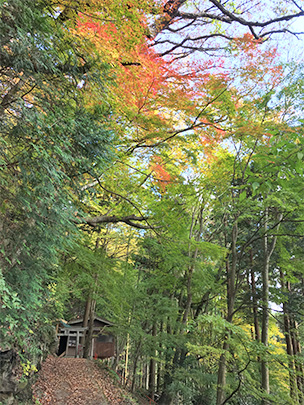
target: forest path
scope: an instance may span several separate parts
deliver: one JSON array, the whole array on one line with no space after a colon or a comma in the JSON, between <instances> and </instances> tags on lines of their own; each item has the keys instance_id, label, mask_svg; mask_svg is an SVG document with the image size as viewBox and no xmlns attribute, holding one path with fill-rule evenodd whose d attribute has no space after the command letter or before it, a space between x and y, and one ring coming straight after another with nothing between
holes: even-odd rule
<instances>
[{"instance_id":1,"label":"forest path","mask_svg":"<svg viewBox=\"0 0 304 405\"><path fill-rule=\"evenodd\" d=\"M37 382L33 385L33 404L48 405L50 404L63 405L123 405L134 404L134 400L128 397L128 393L114 383L108 372L100 367L93 361L84 359L68 358L60 358L49 356L43 364L39 374Z\"/></svg>"}]
</instances>

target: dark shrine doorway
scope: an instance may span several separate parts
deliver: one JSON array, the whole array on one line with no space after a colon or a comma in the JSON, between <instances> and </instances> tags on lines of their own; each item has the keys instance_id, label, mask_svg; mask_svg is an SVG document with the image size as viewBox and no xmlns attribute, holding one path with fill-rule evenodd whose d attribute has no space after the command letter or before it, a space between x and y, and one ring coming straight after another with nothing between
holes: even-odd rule
<instances>
[{"instance_id":1,"label":"dark shrine doorway","mask_svg":"<svg viewBox=\"0 0 304 405\"><path fill-rule=\"evenodd\" d=\"M67 342L68 336L61 336L59 342L59 346L57 354L59 356L66 351Z\"/></svg>"}]
</instances>

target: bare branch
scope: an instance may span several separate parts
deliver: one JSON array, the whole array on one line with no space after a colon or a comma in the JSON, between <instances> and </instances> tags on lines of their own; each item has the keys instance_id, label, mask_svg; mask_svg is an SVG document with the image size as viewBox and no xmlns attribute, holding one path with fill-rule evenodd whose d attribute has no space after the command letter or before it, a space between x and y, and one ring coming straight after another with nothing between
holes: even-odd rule
<instances>
[{"instance_id":1,"label":"bare branch","mask_svg":"<svg viewBox=\"0 0 304 405\"><path fill-rule=\"evenodd\" d=\"M170 26L165 29L168 30L168 31L173 33L177 33L187 28L195 23L196 19L195 17L193 20L186 24L181 27L174 29L171 27Z\"/></svg>"},{"instance_id":2,"label":"bare branch","mask_svg":"<svg viewBox=\"0 0 304 405\"><path fill-rule=\"evenodd\" d=\"M210 51L218 51L223 48L214 47L212 48L202 48L202 46L196 46L186 45L186 42L193 41L191 42L202 41L206 41L212 38L219 37L229 40L233 40L233 37L228 36L228 35L217 33L213 34L200 36L194 38L188 37L185 38L179 43L174 42L170 40L157 41L154 45L165 44L169 44L173 46L169 49L165 51L160 53L159 56L164 56L171 53L175 50L179 48L183 48L195 50L204 50L205 52Z\"/></svg>"},{"instance_id":3,"label":"bare branch","mask_svg":"<svg viewBox=\"0 0 304 405\"><path fill-rule=\"evenodd\" d=\"M293 4L301 11L304 11L303 8L300 7L295 0L292 0Z\"/></svg>"},{"instance_id":4,"label":"bare branch","mask_svg":"<svg viewBox=\"0 0 304 405\"><path fill-rule=\"evenodd\" d=\"M283 29L272 30L259 35L259 38L269 37L267 39L271 37L273 34L282 33L286 33L290 34L294 36L298 39L299 36L304 34L304 32L293 32L288 29L285 28Z\"/></svg>"},{"instance_id":5,"label":"bare branch","mask_svg":"<svg viewBox=\"0 0 304 405\"><path fill-rule=\"evenodd\" d=\"M153 37L154 37L169 26L172 21L176 16L180 7L187 1L185 0L170 0L164 5L163 10L163 15L162 15L156 20L154 25L150 28L152 38Z\"/></svg>"},{"instance_id":6,"label":"bare branch","mask_svg":"<svg viewBox=\"0 0 304 405\"><path fill-rule=\"evenodd\" d=\"M231 12L224 7L223 4L216 0L210 0L211 3L221 11L223 15L221 16L216 15L205 12L197 14L189 13L178 13L178 16L186 18L192 18L190 19L201 17L212 19L220 20L228 23L237 22L242 25L249 27L260 27L262 28L277 22L286 22L299 17L304 16L304 11L300 11L300 12L282 16L268 20L263 22L255 21L250 21L243 18Z\"/></svg>"}]
</instances>

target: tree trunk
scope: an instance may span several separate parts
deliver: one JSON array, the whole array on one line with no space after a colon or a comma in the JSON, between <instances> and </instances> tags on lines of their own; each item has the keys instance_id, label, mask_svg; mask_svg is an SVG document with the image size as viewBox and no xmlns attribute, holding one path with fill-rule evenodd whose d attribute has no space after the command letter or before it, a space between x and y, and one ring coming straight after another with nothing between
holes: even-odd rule
<instances>
[{"instance_id":1,"label":"tree trunk","mask_svg":"<svg viewBox=\"0 0 304 405\"><path fill-rule=\"evenodd\" d=\"M188 318L192 302L192 289L191 289L193 272L194 269L192 265L188 270L187 279L187 300L183 315L182 323L185 324L187 323ZM197 256L197 251L196 254Z\"/></svg>"},{"instance_id":2,"label":"tree trunk","mask_svg":"<svg viewBox=\"0 0 304 405\"><path fill-rule=\"evenodd\" d=\"M90 314L92 299L90 294L87 298L86 303L83 320L82 326L84 327L88 327L88 323L90 315ZM85 346L86 336L86 332L84 332L84 334L82 338L81 339L81 343L83 347Z\"/></svg>"},{"instance_id":3,"label":"tree trunk","mask_svg":"<svg viewBox=\"0 0 304 405\"><path fill-rule=\"evenodd\" d=\"M290 315L288 311L286 303L284 301L283 306L284 332L286 345L286 350L288 357L289 376L290 388L290 395L294 402L295 403L299 403L298 399L297 390L297 385L295 372L294 355L292 340L291 333L291 328ZM286 284L284 281L284 276L282 271L280 271L281 287L283 292L286 292Z\"/></svg>"},{"instance_id":4,"label":"tree trunk","mask_svg":"<svg viewBox=\"0 0 304 405\"><path fill-rule=\"evenodd\" d=\"M304 387L304 376L303 365L301 359L299 359L299 356L301 356L301 350L298 333L297 328L297 324L293 318L291 317L290 321L291 331L291 337L294 356L296 375L297 375L296 379L297 383L299 402L301 405L304 404L304 397L303 393Z\"/></svg>"},{"instance_id":5,"label":"tree trunk","mask_svg":"<svg viewBox=\"0 0 304 405\"><path fill-rule=\"evenodd\" d=\"M191 243L189 243L188 250L188 256L191 262L185 275L186 285L187 298L184 307L182 307L183 294L182 290L179 299L179 308L181 308L181 312L182 316L181 318L182 324L186 325L187 323L192 303L192 281L194 269L194 265L197 259L199 251L198 247L195 248L194 253L191 248ZM189 235L189 240L193 239L197 242L201 239L201 235L203 230L203 214L204 208L200 206L198 214L196 209L193 209L192 218ZM167 392L167 388L172 382L172 374L171 376L172 365L169 363L171 359L166 362L164 377L164 384L163 391L160 398L158 403L165 405L170 405L173 400L172 395ZM187 352L182 348L177 348L174 355L173 362L173 367L183 362L183 358L185 357ZM199 228L195 232L194 228L197 221ZM198 216L196 221L196 215Z\"/></svg>"},{"instance_id":6,"label":"tree trunk","mask_svg":"<svg viewBox=\"0 0 304 405\"><path fill-rule=\"evenodd\" d=\"M164 382L164 389L158 402L159 405L173 405L173 399L171 393L170 395L166 389L167 385L166 384L166 377L165 375ZM171 378L170 381L170 385L172 381L172 379Z\"/></svg>"},{"instance_id":7,"label":"tree trunk","mask_svg":"<svg viewBox=\"0 0 304 405\"><path fill-rule=\"evenodd\" d=\"M265 260L262 277L263 282L262 295L262 305L263 309L262 314L262 338L261 340L264 346L268 347L269 329L269 257L266 249L265 252ZM261 371L262 387L264 391L268 394L270 393L269 378L269 374L268 363L264 356L261 362ZM263 400L263 405L267 405L270 403L266 400ZM266 248L267 250L267 242L265 242Z\"/></svg>"},{"instance_id":8,"label":"tree trunk","mask_svg":"<svg viewBox=\"0 0 304 405\"><path fill-rule=\"evenodd\" d=\"M250 269L251 287L252 298L253 308L253 319L254 323L255 339L260 342L261 338L260 329L259 325L258 316L258 311L257 296L256 289L255 276L255 272L253 266L253 253L251 249L250 253L250 257L251 271Z\"/></svg>"},{"instance_id":9,"label":"tree trunk","mask_svg":"<svg viewBox=\"0 0 304 405\"><path fill-rule=\"evenodd\" d=\"M270 259L274 251L275 245L276 245L277 237L273 235L271 244L269 247L268 238L268 231L269 221L268 208L266 208L265 212L264 235L263 239L264 259L264 263L262 273L262 284L263 282L262 291L262 332L261 341L267 349L268 346L269 334L269 277ZM261 361L261 384L262 388L268 396L270 392L268 360L264 357ZM282 218L282 214L280 214L278 218L278 222L277 229L278 230L280 226L280 222ZM263 399L262 404L265 405L269 405L269 401L267 399Z\"/></svg>"},{"instance_id":10,"label":"tree trunk","mask_svg":"<svg viewBox=\"0 0 304 405\"><path fill-rule=\"evenodd\" d=\"M149 373L149 389L150 395L152 400L154 400L155 392L155 388L156 368L156 363L154 358L156 353L155 354L155 349L153 355L150 360ZM152 336L155 337L156 337L157 333L157 328L156 323L155 321L152 327Z\"/></svg>"},{"instance_id":11,"label":"tree trunk","mask_svg":"<svg viewBox=\"0 0 304 405\"><path fill-rule=\"evenodd\" d=\"M178 365L180 357L180 353L181 351L179 347L175 352L173 360L173 364L170 364L170 362L171 356L167 356L166 361L166 363L164 375L164 380L162 393L160 398L158 402L159 405L169 405L173 404L173 397L171 393L169 393L167 388L171 385L173 380L172 375L172 370Z\"/></svg>"},{"instance_id":12,"label":"tree trunk","mask_svg":"<svg viewBox=\"0 0 304 405\"><path fill-rule=\"evenodd\" d=\"M235 304L236 288L235 281L236 277L236 273L237 255L236 245L238 234L238 225L236 221L235 222L232 231L231 254L231 267L229 261L229 255L227 258L226 263L227 285L227 315L226 320L231 323L233 318L234 308ZM223 348L223 353L220 357L218 373L217 384L217 394L216 405L222 405L225 399L226 375L227 368L226 363L226 353L229 349L229 345L227 341L224 341ZM227 338L229 333L227 332Z\"/></svg>"},{"instance_id":13,"label":"tree trunk","mask_svg":"<svg viewBox=\"0 0 304 405\"><path fill-rule=\"evenodd\" d=\"M137 347L136 354L134 359L133 368L133 376L132 380L131 391L134 392L135 388L136 380L136 376L137 366L140 354L141 344L142 346L142 341L140 340Z\"/></svg>"},{"instance_id":14,"label":"tree trunk","mask_svg":"<svg viewBox=\"0 0 304 405\"><path fill-rule=\"evenodd\" d=\"M92 341L93 331L94 325L95 309L96 305L96 301L92 299L91 301L90 314L88 329L85 341L84 354L84 358L90 358L91 353Z\"/></svg>"},{"instance_id":15,"label":"tree trunk","mask_svg":"<svg viewBox=\"0 0 304 405\"><path fill-rule=\"evenodd\" d=\"M222 405L225 399L226 376L226 353L224 352L220 357L218 374L217 385L217 395L216 404L218 405ZM225 351L229 350L229 346L227 342L224 342L223 346L223 350Z\"/></svg>"},{"instance_id":16,"label":"tree trunk","mask_svg":"<svg viewBox=\"0 0 304 405\"><path fill-rule=\"evenodd\" d=\"M162 369L161 366L161 362L158 362L157 367L157 377L156 390L159 394L160 391L161 385L161 374ZM162 342L160 338L159 345L159 354L162 353ZM162 337L163 327L163 321L161 321L160 326L160 334Z\"/></svg>"},{"instance_id":17,"label":"tree trunk","mask_svg":"<svg viewBox=\"0 0 304 405\"><path fill-rule=\"evenodd\" d=\"M128 332L127 337L126 349L125 358L125 368L124 373L125 385L127 385L128 381L129 372L128 371L129 358L130 340L130 336Z\"/></svg>"},{"instance_id":18,"label":"tree trunk","mask_svg":"<svg viewBox=\"0 0 304 405\"><path fill-rule=\"evenodd\" d=\"M84 311L83 325L81 326L86 327L88 326L88 322L90 317L91 304L92 300L91 296L89 295L86 302L85 313Z\"/></svg>"}]
</instances>

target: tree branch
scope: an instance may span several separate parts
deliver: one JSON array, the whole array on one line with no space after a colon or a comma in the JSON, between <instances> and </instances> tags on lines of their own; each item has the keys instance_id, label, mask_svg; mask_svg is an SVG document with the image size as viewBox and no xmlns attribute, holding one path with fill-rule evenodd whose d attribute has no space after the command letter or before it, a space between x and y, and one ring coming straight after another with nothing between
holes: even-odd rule
<instances>
[{"instance_id":1,"label":"tree branch","mask_svg":"<svg viewBox=\"0 0 304 405\"><path fill-rule=\"evenodd\" d=\"M279 22L287 22L291 20L299 17L304 16L304 10L297 13L286 15L268 20L263 22L247 20L231 12L224 7L223 4L216 0L209 0L217 9L221 11L222 15L217 15L212 13L206 12L197 13L197 14L193 13L189 13L177 12L177 16L187 19L202 18L207 18L211 20L217 20L231 24L232 22L236 22L244 26L251 27L258 27L263 28L272 24Z\"/></svg>"},{"instance_id":2,"label":"tree branch","mask_svg":"<svg viewBox=\"0 0 304 405\"><path fill-rule=\"evenodd\" d=\"M223 129L216 126L217 122L211 123L213 122L197 122L201 116L209 106L213 104L219 97L227 91L227 86L221 92L216 95L213 99L208 101L206 104L194 119L192 124L189 126L173 132L172 134L161 140L153 144L145 144L146 139L142 139L137 142L138 143L131 147L127 151L130 155L135 149L142 148L149 148L156 147L164 143L182 133L198 128L205 126L210 126L221 131Z\"/></svg>"},{"instance_id":3,"label":"tree branch","mask_svg":"<svg viewBox=\"0 0 304 405\"><path fill-rule=\"evenodd\" d=\"M141 225L134 221L142 222L143 221L147 221L148 217L139 217L134 215L124 216L124 217L101 215L103 216L98 216L90 218L85 218L81 221L76 221L79 223L86 223L91 226L95 227L100 224L104 224L111 223L113 224L121 222L133 227L140 229L150 229L154 227Z\"/></svg>"},{"instance_id":4,"label":"tree branch","mask_svg":"<svg viewBox=\"0 0 304 405\"><path fill-rule=\"evenodd\" d=\"M155 21L154 25L150 28L151 36L151 37L155 37L162 31L169 26L172 21L177 15L179 8L187 1L185 0L170 0L164 5L163 10L163 15L162 15Z\"/></svg>"}]
</instances>

